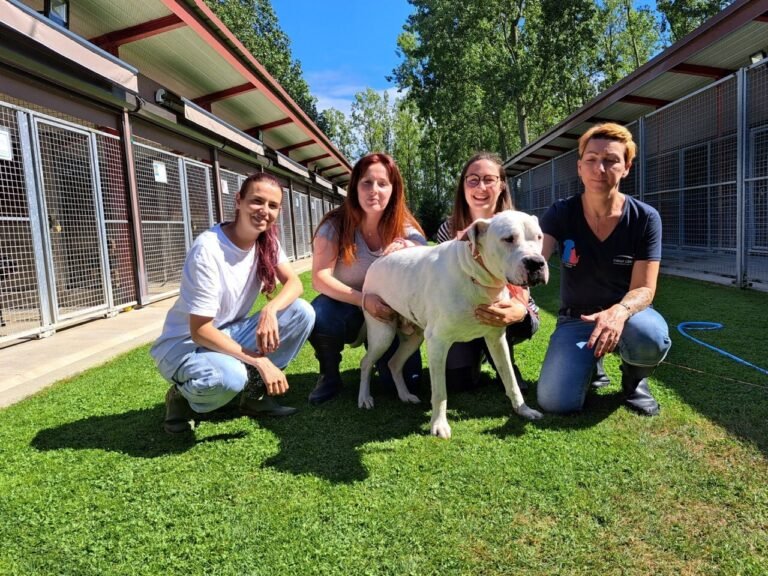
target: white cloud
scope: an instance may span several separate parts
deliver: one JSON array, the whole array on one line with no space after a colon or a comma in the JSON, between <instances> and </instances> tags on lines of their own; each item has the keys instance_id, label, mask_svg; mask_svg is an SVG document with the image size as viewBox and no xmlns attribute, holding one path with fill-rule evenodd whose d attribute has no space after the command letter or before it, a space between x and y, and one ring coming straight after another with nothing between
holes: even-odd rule
<instances>
[{"instance_id":1,"label":"white cloud","mask_svg":"<svg viewBox=\"0 0 768 576\"><path fill-rule=\"evenodd\" d=\"M334 108L349 116L355 94L364 90L368 87L359 79L355 73L342 70L324 70L326 71L314 72L306 75L306 79L310 87L311 93L318 99L317 106L318 112L330 108ZM397 87L391 87L376 90L380 93L387 93L391 104L397 98L402 98L405 93L398 93Z\"/></svg>"}]
</instances>

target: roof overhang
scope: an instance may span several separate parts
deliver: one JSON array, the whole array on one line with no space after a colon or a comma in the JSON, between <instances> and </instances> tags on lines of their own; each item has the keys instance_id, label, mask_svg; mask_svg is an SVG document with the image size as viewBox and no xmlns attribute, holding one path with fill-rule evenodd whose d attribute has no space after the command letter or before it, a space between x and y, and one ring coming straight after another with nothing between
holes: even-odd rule
<instances>
[{"instance_id":1,"label":"roof overhang","mask_svg":"<svg viewBox=\"0 0 768 576\"><path fill-rule=\"evenodd\" d=\"M15 0L3 0L2 26L11 30L46 48L53 50L61 57L89 70L112 84L132 93L138 93L138 70L101 49Z\"/></svg>"}]
</instances>

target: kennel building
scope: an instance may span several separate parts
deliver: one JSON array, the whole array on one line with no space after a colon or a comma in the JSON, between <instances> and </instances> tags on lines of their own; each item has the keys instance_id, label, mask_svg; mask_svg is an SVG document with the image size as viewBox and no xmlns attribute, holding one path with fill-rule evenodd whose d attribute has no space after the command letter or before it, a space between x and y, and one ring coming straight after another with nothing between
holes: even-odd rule
<instances>
[{"instance_id":1,"label":"kennel building","mask_svg":"<svg viewBox=\"0 0 768 576\"><path fill-rule=\"evenodd\" d=\"M565 198L584 190L577 174L578 137L596 123L610 121L628 126L638 146L638 154L628 177L622 182L621 191L639 198L658 209L663 223L662 272L768 291L768 59L768 0L739 0L603 93L504 163L516 207L540 216L556 199Z\"/></svg>"},{"instance_id":2,"label":"kennel building","mask_svg":"<svg viewBox=\"0 0 768 576\"><path fill-rule=\"evenodd\" d=\"M61 327L177 295L184 257L195 237L216 222L232 219L239 186L248 175L263 170L274 174L284 187L279 226L281 243L292 261L311 256L311 236L322 215L342 202L352 166L330 141L201 0L144 0L135 3L106 0L0 0L0 343L48 335Z\"/></svg>"}]
</instances>

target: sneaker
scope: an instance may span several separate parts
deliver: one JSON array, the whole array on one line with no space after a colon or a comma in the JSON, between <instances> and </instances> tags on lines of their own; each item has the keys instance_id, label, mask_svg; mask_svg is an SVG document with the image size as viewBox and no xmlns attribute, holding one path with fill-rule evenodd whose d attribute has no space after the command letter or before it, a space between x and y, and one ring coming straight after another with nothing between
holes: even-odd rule
<instances>
[{"instance_id":1,"label":"sneaker","mask_svg":"<svg viewBox=\"0 0 768 576\"><path fill-rule=\"evenodd\" d=\"M165 401L166 412L163 426L166 433L173 434L187 433L193 431L195 423L194 418L194 413L190 407L188 402L177 389L176 385L172 385L167 391Z\"/></svg>"},{"instance_id":2,"label":"sneaker","mask_svg":"<svg viewBox=\"0 0 768 576\"><path fill-rule=\"evenodd\" d=\"M280 404L272 397L267 394L266 387L260 374L255 368L248 366L248 381L245 386L241 395L240 406L240 412L246 415L254 417L270 416L279 417L283 417L291 415L297 412L296 408L284 406Z\"/></svg>"}]
</instances>

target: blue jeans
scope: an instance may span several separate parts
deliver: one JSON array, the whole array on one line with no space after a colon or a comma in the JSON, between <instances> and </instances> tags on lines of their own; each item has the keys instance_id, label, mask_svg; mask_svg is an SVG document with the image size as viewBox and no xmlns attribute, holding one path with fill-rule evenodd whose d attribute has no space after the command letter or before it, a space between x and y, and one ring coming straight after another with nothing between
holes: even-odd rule
<instances>
[{"instance_id":1,"label":"blue jeans","mask_svg":"<svg viewBox=\"0 0 768 576\"><path fill-rule=\"evenodd\" d=\"M315 310L316 318L313 334L336 340L339 347L337 351L341 352L345 344L350 344L356 341L364 322L364 316L360 307L333 299L320 293L312 302L312 306ZM411 384L417 387L419 383L422 368L420 351L416 351L406 362L403 368L403 375L406 383L412 391ZM382 358L377 361L376 366L380 381L384 386L394 388L394 382L388 367L387 363L397 349L398 343L397 338Z\"/></svg>"},{"instance_id":2,"label":"blue jeans","mask_svg":"<svg viewBox=\"0 0 768 576\"><path fill-rule=\"evenodd\" d=\"M200 413L207 413L225 405L243 390L248 378L245 364L234 357L200 347L190 339L178 343L158 364L158 369L166 380L176 385L183 397L187 399L193 411ZM266 356L282 371L298 353L310 334L314 323L314 310L305 300L298 299L277 314L280 342L279 349ZM242 346L257 351L256 333L260 312L247 318L224 326L221 330Z\"/></svg>"},{"instance_id":3,"label":"blue jeans","mask_svg":"<svg viewBox=\"0 0 768 576\"><path fill-rule=\"evenodd\" d=\"M579 412L583 407L586 394L596 362L593 349L588 349L586 344L596 324L565 316L559 316L555 330L551 337L539 378L537 390L537 401L542 410L555 413ZM642 377L650 375L654 368L663 361L671 345L667 324L661 315L652 308L646 308L629 319L625 325L617 349L623 363L631 367L633 374Z\"/></svg>"}]
</instances>

